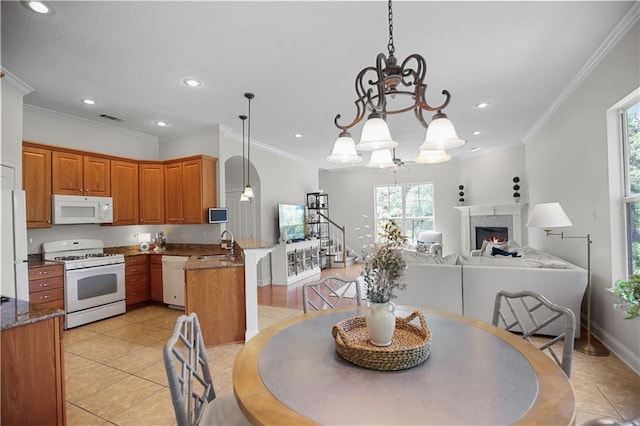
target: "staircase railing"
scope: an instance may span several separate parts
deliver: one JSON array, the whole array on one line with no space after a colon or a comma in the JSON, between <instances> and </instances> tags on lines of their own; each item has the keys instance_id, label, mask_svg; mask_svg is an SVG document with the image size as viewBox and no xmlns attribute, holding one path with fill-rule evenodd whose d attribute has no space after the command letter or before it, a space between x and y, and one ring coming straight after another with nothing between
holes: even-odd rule
<instances>
[{"instance_id":1,"label":"staircase railing","mask_svg":"<svg viewBox=\"0 0 640 426\"><path fill-rule=\"evenodd\" d=\"M327 216L319 212L320 217L325 219L329 224L329 244L327 248L326 256L329 258L330 262L337 263L342 263L345 267L347 262L345 227L339 225ZM337 240L338 244L335 244Z\"/></svg>"}]
</instances>

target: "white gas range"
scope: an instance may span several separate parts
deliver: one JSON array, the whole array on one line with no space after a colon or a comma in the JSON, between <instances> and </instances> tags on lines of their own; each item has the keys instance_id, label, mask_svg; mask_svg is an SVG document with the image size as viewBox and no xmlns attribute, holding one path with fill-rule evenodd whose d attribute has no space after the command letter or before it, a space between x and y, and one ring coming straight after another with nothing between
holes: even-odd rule
<instances>
[{"instance_id":1,"label":"white gas range","mask_svg":"<svg viewBox=\"0 0 640 426\"><path fill-rule=\"evenodd\" d=\"M124 256L120 254L114 254L104 253L104 244L101 240L93 239L79 239L75 240L66 240L43 243L43 259L64 262L65 276L65 328L71 328L126 312L125 295L125 275Z\"/></svg>"}]
</instances>

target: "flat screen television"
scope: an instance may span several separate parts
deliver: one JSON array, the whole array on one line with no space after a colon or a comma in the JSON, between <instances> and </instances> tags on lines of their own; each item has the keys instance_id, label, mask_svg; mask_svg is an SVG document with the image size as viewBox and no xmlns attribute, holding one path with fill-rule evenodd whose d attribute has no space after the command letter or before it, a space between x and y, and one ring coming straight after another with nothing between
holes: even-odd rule
<instances>
[{"instance_id":1,"label":"flat screen television","mask_svg":"<svg viewBox=\"0 0 640 426\"><path fill-rule=\"evenodd\" d=\"M208 208L208 223L228 223L228 208Z\"/></svg>"},{"instance_id":2,"label":"flat screen television","mask_svg":"<svg viewBox=\"0 0 640 426\"><path fill-rule=\"evenodd\" d=\"M305 205L279 204L278 207L278 218L280 234L280 238L284 241L299 241L304 239L305 235Z\"/></svg>"}]
</instances>

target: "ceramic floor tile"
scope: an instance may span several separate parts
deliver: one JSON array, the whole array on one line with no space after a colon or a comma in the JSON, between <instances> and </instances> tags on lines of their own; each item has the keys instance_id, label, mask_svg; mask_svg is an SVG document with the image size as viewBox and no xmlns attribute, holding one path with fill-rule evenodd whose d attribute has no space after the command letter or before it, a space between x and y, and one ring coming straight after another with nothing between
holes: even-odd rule
<instances>
[{"instance_id":1,"label":"ceramic floor tile","mask_svg":"<svg viewBox=\"0 0 640 426\"><path fill-rule=\"evenodd\" d=\"M66 351L65 356L65 378L68 379L78 374L82 371L96 367L102 365L102 364L74 354Z\"/></svg>"},{"instance_id":2,"label":"ceramic floor tile","mask_svg":"<svg viewBox=\"0 0 640 426\"><path fill-rule=\"evenodd\" d=\"M65 351L102 363L121 357L130 351L139 347L139 345L123 340L104 335L98 335L65 345Z\"/></svg>"},{"instance_id":3,"label":"ceramic floor tile","mask_svg":"<svg viewBox=\"0 0 640 426\"><path fill-rule=\"evenodd\" d=\"M104 388L76 403L80 407L102 418L112 421L120 414L145 399L164 388L157 384L135 376L130 376L119 381Z\"/></svg>"},{"instance_id":4,"label":"ceramic floor tile","mask_svg":"<svg viewBox=\"0 0 640 426\"><path fill-rule=\"evenodd\" d=\"M112 422L120 426L150 426L171 425L175 423L175 415L169 389L163 388L154 394L128 409L113 419Z\"/></svg>"},{"instance_id":5,"label":"ceramic floor tile","mask_svg":"<svg viewBox=\"0 0 640 426\"><path fill-rule=\"evenodd\" d=\"M132 350L123 356L106 362L104 364L124 371L133 374L143 369L159 362L163 359L162 351L158 348L152 348L140 345L138 345L139 347Z\"/></svg>"},{"instance_id":6,"label":"ceramic floor tile","mask_svg":"<svg viewBox=\"0 0 640 426\"><path fill-rule=\"evenodd\" d=\"M129 322L123 320L118 317L114 317L102 320L91 323L86 325L81 328L95 333L104 334L109 331L120 328L129 324Z\"/></svg>"},{"instance_id":7,"label":"ceramic floor tile","mask_svg":"<svg viewBox=\"0 0 640 426\"><path fill-rule=\"evenodd\" d=\"M93 337L97 334L84 328L73 328L75 329L65 330L63 334L63 343L68 344L78 341L91 337Z\"/></svg>"},{"instance_id":8,"label":"ceramic floor tile","mask_svg":"<svg viewBox=\"0 0 640 426\"><path fill-rule=\"evenodd\" d=\"M111 424L104 419L103 419L83 409L78 407L73 404L67 404L66 409L66 426L103 426Z\"/></svg>"},{"instance_id":9,"label":"ceramic floor tile","mask_svg":"<svg viewBox=\"0 0 640 426\"><path fill-rule=\"evenodd\" d=\"M145 368L136 372L136 376L149 380L153 382L164 386L168 386L168 382L167 375L165 368L164 361L160 361Z\"/></svg>"},{"instance_id":10,"label":"ceramic floor tile","mask_svg":"<svg viewBox=\"0 0 640 426\"><path fill-rule=\"evenodd\" d=\"M129 322L135 323L147 320L153 318L166 315L167 308L156 306L149 306L133 310L126 313L119 318ZM176 309L174 312L179 313Z\"/></svg>"},{"instance_id":11,"label":"ceramic floor tile","mask_svg":"<svg viewBox=\"0 0 640 426\"><path fill-rule=\"evenodd\" d=\"M65 382L66 386L65 393L67 401L74 403L79 401L110 385L119 381L129 376L129 374L107 366L101 365L95 365L93 368L85 369L69 377Z\"/></svg>"}]
</instances>

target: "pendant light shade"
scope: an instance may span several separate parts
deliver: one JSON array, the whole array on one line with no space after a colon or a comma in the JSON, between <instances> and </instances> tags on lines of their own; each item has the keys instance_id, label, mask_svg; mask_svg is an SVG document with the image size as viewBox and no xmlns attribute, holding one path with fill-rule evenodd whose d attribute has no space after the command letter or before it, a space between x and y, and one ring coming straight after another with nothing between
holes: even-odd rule
<instances>
[{"instance_id":1,"label":"pendant light shade","mask_svg":"<svg viewBox=\"0 0 640 426\"><path fill-rule=\"evenodd\" d=\"M246 184L245 179L245 125L245 121L248 117L245 115L240 115L239 117L242 121L242 172L243 182L242 187L244 188ZM240 202L249 201L249 198L244 195L244 190L240 197Z\"/></svg>"},{"instance_id":2,"label":"pendant light shade","mask_svg":"<svg viewBox=\"0 0 640 426\"><path fill-rule=\"evenodd\" d=\"M327 161L337 163L358 163L362 161L362 157L358 155L355 147L355 143L351 137L350 133L345 131L346 132L341 132L339 137L334 144L331 155L327 157Z\"/></svg>"},{"instance_id":3,"label":"pendant light shade","mask_svg":"<svg viewBox=\"0 0 640 426\"><path fill-rule=\"evenodd\" d=\"M365 166L376 168L383 168L392 167L396 164L393 161L393 157L390 149L384 149L380 150L374 150L371 154L370 162Z\"/></svg>"},{"instance_id":4,"label":"pendant light shade","mask_svg":"<svg viewBox=\"0 0 640 426\"><path fill-rule=\"evenodd\" d=\"M456 131L452 123L444 113L437 113L433 118L427 129L424 143L420 146L419 150L443 150L456 148L465 144L465 141L458 138Z\"/></svg>"},{"instance_id":5,"label":"pendant light shade","mask_svg":"<svg viewBox=\"0 0 640 426\"><path fill-rule=\"evenodd\" d=\"M371 151L395 148L399 144L392 140L388 126L384 119L377 113L372 113L369 116L363 127L360 142L356 147L357 150L362 151Z\"/></svg>"},{"instance_id":6,"label":"pendant light shade","mask_svg":"<svg viewBox=\"0 0 640 426\"><path fill-rule=\"evenodd\" d=\"M243 194L241 195L249 199L252 198L254 198L254 194L253 189L250 185L247 185L244 190Z\"/></svg>"},{"instance_id":7,"label":"pendant light shade","mask_svg":"<svg viewBox=\"0 0 640 426\"><path fill-rule=\"evenodd\" d=\"M421 164L434 164L438 163L445 162L451 159L451 156L442 149L420 149L419 155L415 158L414 162Z\"/></svg>"}]
</instances>

